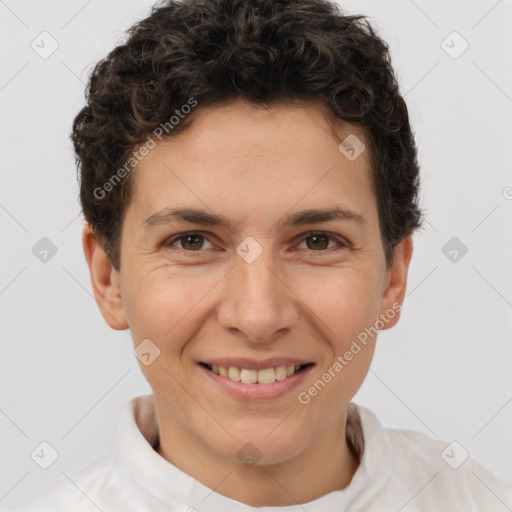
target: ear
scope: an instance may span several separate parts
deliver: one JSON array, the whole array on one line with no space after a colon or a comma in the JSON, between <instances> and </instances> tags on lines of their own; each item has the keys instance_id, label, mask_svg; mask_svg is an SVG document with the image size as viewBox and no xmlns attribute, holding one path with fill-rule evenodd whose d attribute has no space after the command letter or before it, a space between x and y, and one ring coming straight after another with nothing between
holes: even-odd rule
<instances>
[{"instance_id":1,"label":"ear","mask_svg":"<svg viewBox=\"0 0 512 512\"><path fill-rule=\"evenodd\" d=\"M92 286L95 298L101 313L106 322L112 329L119 330L124 330L129 327L126 318L119 283L119 276L100 244L90 225L86 224L83 231L82 242L84 252L89 269Z\"/></svg>"},{"instance_id":2,"label":"ear","mask_svg":"<svg viewBox=\"0 0 512 512\"><path fill-rule=\"evenodd\" d=\"M380 330L388 329L396 325L400 317L400 313L404 299L406 290L409 265L411 260L413 249L412 235L409 235L395 246L393 264L387 271L381 305L380 315L379 319L384 323L384 328Z\"/></svg>"}]
</instances>

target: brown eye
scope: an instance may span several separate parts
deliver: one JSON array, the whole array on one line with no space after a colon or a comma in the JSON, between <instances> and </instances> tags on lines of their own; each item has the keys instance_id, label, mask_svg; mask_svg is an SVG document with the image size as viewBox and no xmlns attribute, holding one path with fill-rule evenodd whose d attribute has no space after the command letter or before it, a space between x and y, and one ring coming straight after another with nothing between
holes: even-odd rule
<instances>
[{"instance_id":1,"label":"brown eye","mask_svg":"<svg viewBox=\"0 0 512 512\"><path fill-rule=\"evenodd\" d=\"M313 252L326 252L331 249L339 250L351 247L350 243L340 237L323 232L311 232L306 234L302 239L302 243L306 242L306 250ZM177 235L164 242L163 246L167 248L175 247L179 251L185 253L198 252L203 252L202 249L206 249L213 248L213 246L206 236L197 232L191 232ZM336 246L329 246L331 242L336 242L339 246L335 249ZM204 247L205 240L211 247Z\"/></svg>"},{"instance_id":2,"label":"brown eye","mask_svg":"<svg viewBox=\"0 0 512 512\"><path fill-rule=\"evenodd\" d=\"M181 238L182 242L182 247L187 250L192 250L199 249L203 246L204 239L205 238L200 235L195 234L191 235L186 235L182 237Z\"/></svg>"},{"instance_id":3,"label":"brown eye","mask_svg":"<svg viewBox=\"0 0 512 512\"><path fill-rule=\"evenodd\" d=\"M307 244L309 249L315 250L320 249L327 249L329 244L329 237L326 235L319 234L321 235L314 235L310 236L305 240L309 240L311 243Z\"/></svg>"},{"instance_id":4,"label":"brown eye","mask_svg":"<svg viewBox=\"0 0 512 512\"><path fill-rule=\"evenodd\" d=\"M333 247L329 247L329 243L333 241L338 243L339 248L345 248L350 246L339 237L322 232L318 233L309 233L303 240L306 244L308 250L318 252L323 252Z\"/></svg>"},{"instance_id":5,"label":"brown eye","mask_svg":"<svg viewBox=\"0 0 512 512\"><path fill-rule=\"evenodd\" d=\"M165 242L163 246L168 247L174 246L177 243L179 243L178 249L183 251L190 252L200 252L204 247L204 242L208 240L206 238L204 235L197 233L184 233L173 238Z\"/></svg>"}]
</instances>

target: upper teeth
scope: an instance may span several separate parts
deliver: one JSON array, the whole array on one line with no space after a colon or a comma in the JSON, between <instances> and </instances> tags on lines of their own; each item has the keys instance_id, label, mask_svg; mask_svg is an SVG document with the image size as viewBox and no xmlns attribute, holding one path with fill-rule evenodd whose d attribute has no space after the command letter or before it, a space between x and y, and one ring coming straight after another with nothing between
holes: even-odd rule
<instances>
[{"instance_id":1,"label":"upper teeth","mask_svg":"<svg viewBox=\"0 0 512 512\"><path fill-rule=\"evenodd\" d=\"M246 369L235 367L228 367L217 365L209 365L209 368L215 373L228 378L234 381L246 383L271 383L283 380L287 377L293 375L296 371L300 369L301 365L293 365L273 367L259 370Z\"/></svg>"}]
</instances>

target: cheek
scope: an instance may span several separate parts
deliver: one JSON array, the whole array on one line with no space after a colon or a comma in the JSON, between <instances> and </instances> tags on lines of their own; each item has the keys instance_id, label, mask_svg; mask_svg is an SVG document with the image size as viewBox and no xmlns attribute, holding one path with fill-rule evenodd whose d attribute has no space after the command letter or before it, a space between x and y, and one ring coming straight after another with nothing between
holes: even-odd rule
<instances>
[{"instance_id":1,"label":"cheek","mask_svg":"<svg viewBox=\"0 0 512 512\"><path fill-rule=\"evenodd\" d=\"M170 349L174 340L178 341L184 339L199 321L198 316L201 310L201 301L214 287L218 279L207 277L203 273L195 275L189 272L185 275L165 267L149 271L141 280L134 280L131 288L128 293L130 330L136 340L147 338L154 339L156 343Z\"/></svg>"},{"instance_id":2,"label":"cheek","mask_svg":"<svg viewBox=\"0 0 512 512\"><path fill-rule=\"evenodd\" d=\"M370 274L365 275L357 269L347 268L334 269L326 276L320 279L302 280L300 298L304 297L304 302L319 320L317 324L323 331L326 339L330 340L336 352L344 351L346 346L366 328L373 324L378 315L379 307L379 294L374 277Z\"/></svg>"}]
</instances>

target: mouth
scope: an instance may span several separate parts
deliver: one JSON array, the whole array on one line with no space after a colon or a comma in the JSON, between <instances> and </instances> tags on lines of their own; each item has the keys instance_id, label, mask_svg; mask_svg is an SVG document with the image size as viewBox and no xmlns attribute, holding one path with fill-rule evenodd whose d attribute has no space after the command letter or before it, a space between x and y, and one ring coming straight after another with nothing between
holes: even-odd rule
<instances>
[{"instance_id":1,"label":"mouth","mask_svg":"<svg viewBox=\"0 0 512 512\"><path fill-rule=\"evenodd\" d=\"M292 377L305 372L315 364L313 363L280 365L257 368L248 368L244 367L215 364L201 362L198 364L214 374L223 377L231 381L246 384L258 384L262 385L285 381Z\"/></svg>"}]
</instances>

